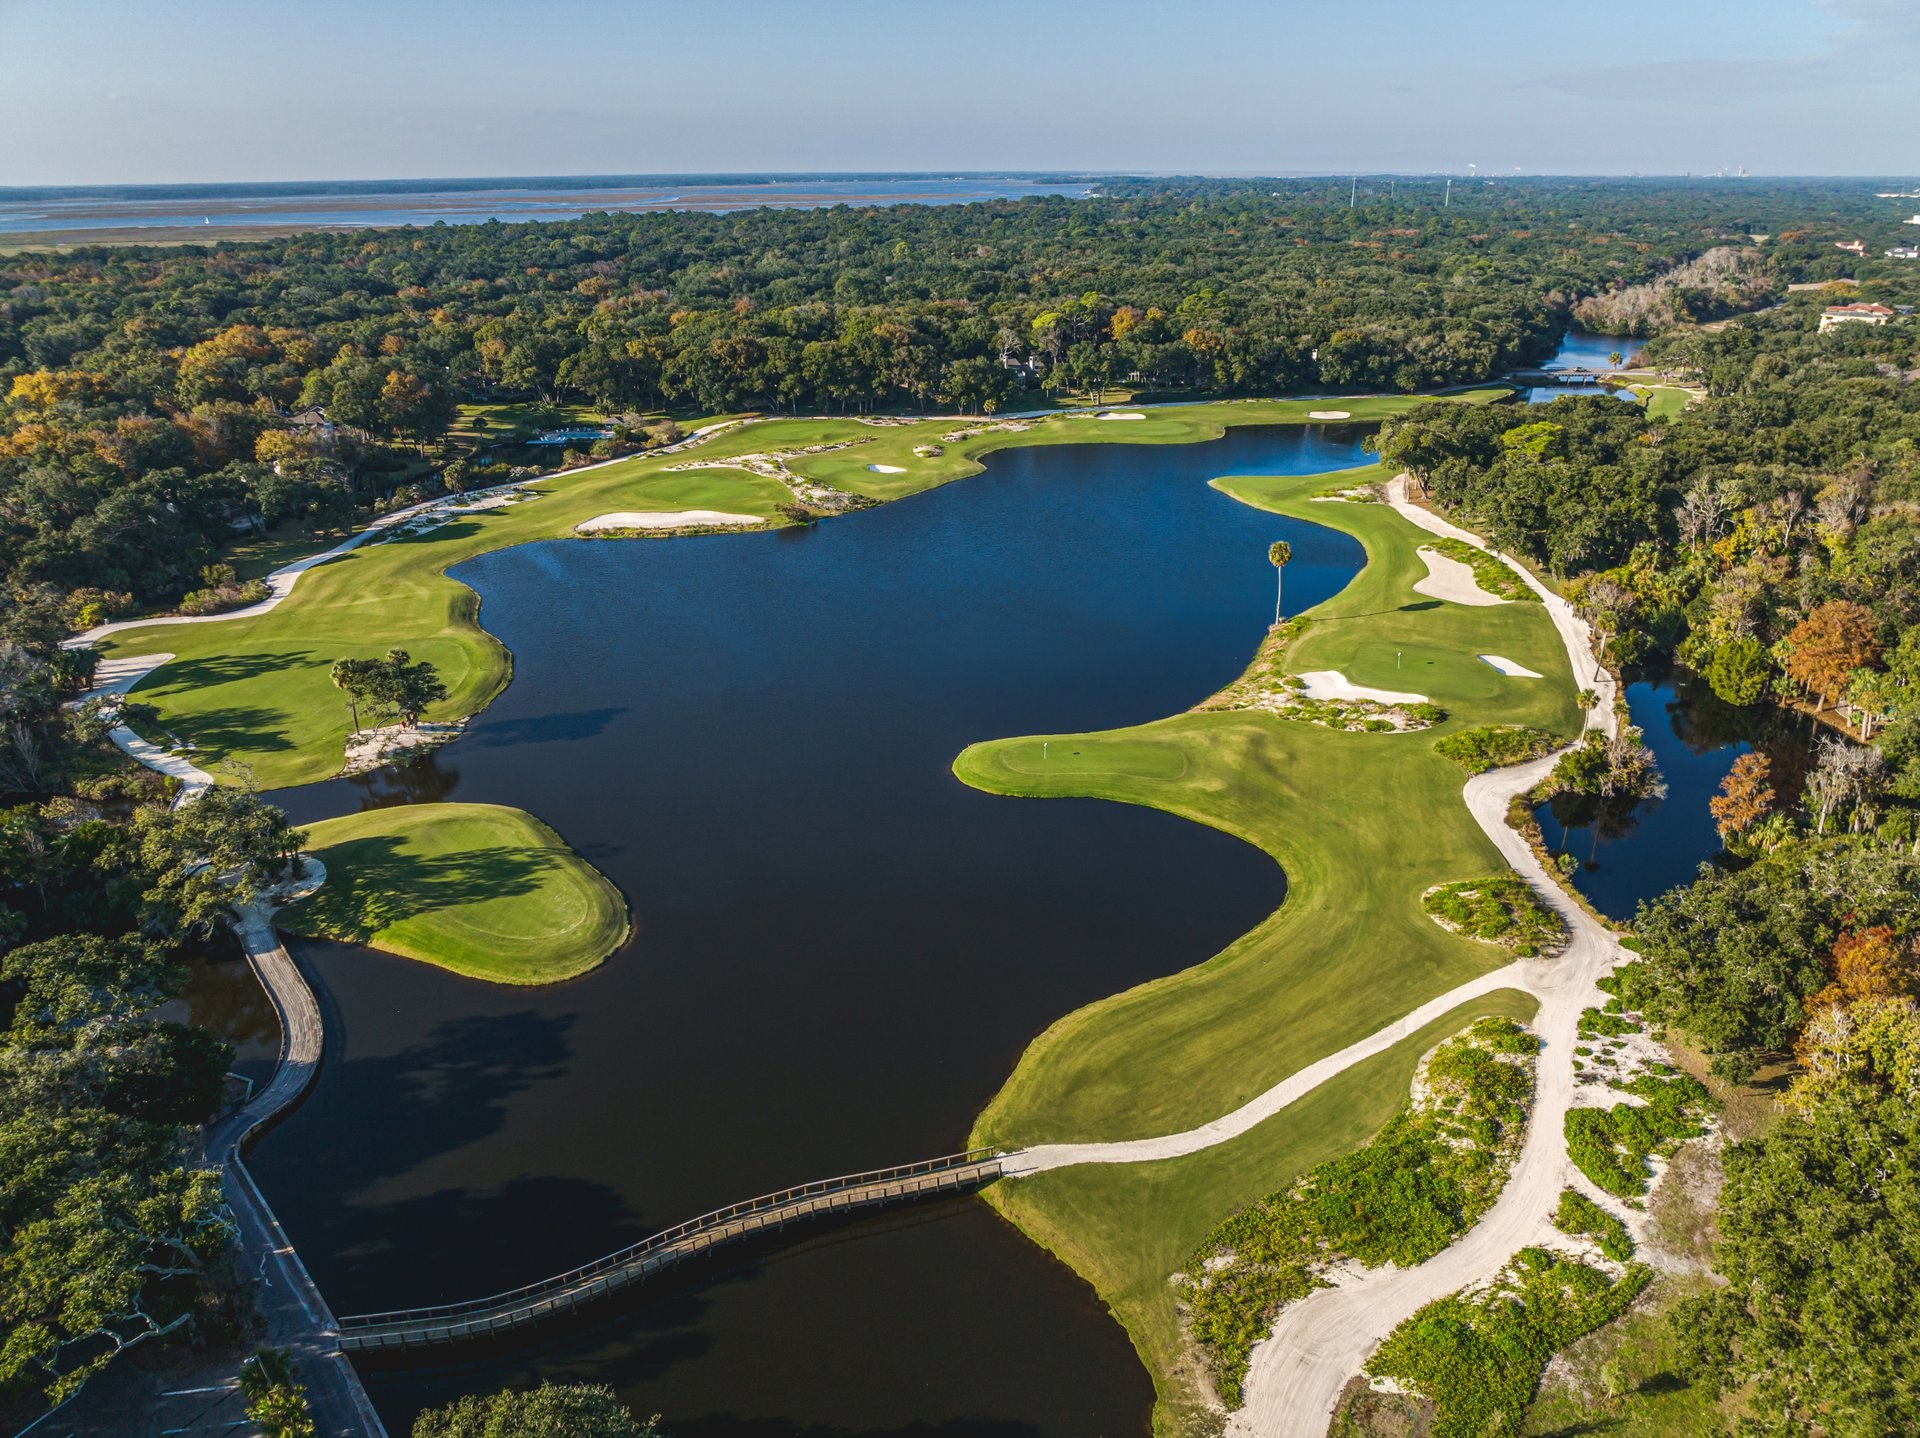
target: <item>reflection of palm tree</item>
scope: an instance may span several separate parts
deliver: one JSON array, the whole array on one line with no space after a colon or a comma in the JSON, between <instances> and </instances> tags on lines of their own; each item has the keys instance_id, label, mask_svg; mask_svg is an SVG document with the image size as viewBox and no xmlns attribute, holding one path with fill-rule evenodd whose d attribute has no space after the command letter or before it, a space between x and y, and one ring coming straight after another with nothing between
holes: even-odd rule
<instances>
[{"instance_id":1,"label":"reflection of palm tree","mask_svg":"<svg viewBox=\"0 0 1920 1438\"><path fill-rule=\"evenodd\" d=\"M1269 547L1269 559L1276 569L1276 596L1275 625L1280 624L1282 616L1282 588L1284 568L1291 559L1291 545L1285 541L1276 541Z\"/></svg>"}]
</instances>

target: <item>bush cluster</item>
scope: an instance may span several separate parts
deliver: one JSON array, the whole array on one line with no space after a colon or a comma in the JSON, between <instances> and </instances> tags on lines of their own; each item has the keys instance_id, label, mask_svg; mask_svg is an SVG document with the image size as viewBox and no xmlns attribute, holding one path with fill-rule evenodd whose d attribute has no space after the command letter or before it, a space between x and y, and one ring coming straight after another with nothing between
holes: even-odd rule
<instances>
[{"instance_id":1,"label":"bush cluster","mask_svg":"<svg viewBox=\"0 0 1920 1438\"><path fill-rule=\"evenodd\" d=\"M1435 1051L1425 1070L1426 1091L1419 1105L1398 1115L1365 1148L1317 1166L1290 1188L1267 1196L1215 1227L1189 1260L1184 1288L1191 1334L1207 1353L1222 1396L1231 1406L1239 1405L1251 1347L1265 1337L1278 1310L1319 1286L1318 1269L1343 1255L1370 1267L1389 1262L1410 1267L1435 1255L1490 1207L1505 1181L1508 1159L1521 1136L1531 1084L1530 1069L1507 1058L1532 1056L1538 1046L1532 1034L1510 1019L1486 1018Z\"/></svg>"},{"instance_id":2,"label":"bush cluster","mask_svg":"<svg viewBox=\"0 0 1920 1438\"><path fill-rule=\"evenodd\" d=\"M1433 746L1436 753L1458 764L1472 775L1546 756L1554 747L1553 737L1544 731L1518 725L1490 725L1466 729L1438 738Z\"/></svg>"},{"instance_id":3,"label":"bush cluster","mask_svg":"<svg viewBox=\"0 0 1920 1438\"><path fill-rule=\"evenodd\" d=\"M1423 908L1455 932L1508 947L1521 956L1531 956L1559 943L1564 937L1564 924L1542 903L1527 882L1513 876L1491 877L1442 885L1424 897Z\"/></svg>"},{"instance_id":4,"label":"bush cluster","mask_svg":"<svg viewBox=\"0 0 1920 1438\"><path fill-rule=\"evenodd\" d=\"M1712 1102L1703 1086L1685 1074L1669 1076L1644 1073L1620 1086L1624 1091L1645 1100L1644 1105L1620 1104L1608 1109L1576 1108L1566 1113L1565 1130L1569 1156L1582 1173L1603 1190L1620 1198L1639 1198L1647 1192L1649 1177L1648 1156L1670 1154L1680 1143L1706 1131L1702 1121Z\"/></svg>"},{"instance_id":5,"label":"bush cluster","mask_svg":"<svg viewBox=\"0 0 1920 1438\"><path fill-rule=\"evenodd\" d=\"M1632 1258L1634 1245L1625 1223L1576 1190L1570 1188L1563 1191L1554 1219L1555 1226L1567 1234L1585 1234L1595 1238L1601 1251L1608 1258L1623 1264Z\"/></svg>"},{"instance_id":6,"label":"bush cluster","mask_svg":"<svg viewBox=\"0 0 1920 1438\"><path fill-rule=\"evenodd\" d=\"M1399 1327L1367 1362L1367 1373L1396 1380L1436 1403L1432 1438L1479 1438L1492 1433L1517 1433L1552 1354L1621 1315L1651 1279L1650 1269L1635 1264L1618 1281L1592 1266L1537 1248L1523 1249L1489 1292L1467 1296L1456 1294L1429 1305Z\"/></svg>"}]
</instances>

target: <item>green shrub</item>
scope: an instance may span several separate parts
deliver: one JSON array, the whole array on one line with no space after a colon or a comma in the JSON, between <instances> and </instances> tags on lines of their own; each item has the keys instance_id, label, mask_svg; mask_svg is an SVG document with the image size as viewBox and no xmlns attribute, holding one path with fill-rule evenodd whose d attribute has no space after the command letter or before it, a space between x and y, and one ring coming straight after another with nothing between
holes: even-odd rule
<instances>
[{"instance_id":1,"label":"green shrub","mask_svg":"<svg viewBox=\"0 0 1920 1438\"><path fill-rule=\"evenodd\" d=\"M1522 1250L1490 1291L1466 1297L1457 1294L1430 1304L1396 1329L1368 1361L1367 1373L1396 1380L1437 1405L1431 1438L1480 1438L1493 1433L1517 1434L1552 1354L1619 1316L1650 1281L1651 1271L1637 1264L1616 1282L1594 1267L1534 1247Z\"/></svg>"},{"instance_id":2,"label":"green shrub","mask_svg":"<svg viewBox=\"0 0 1920 1438\"><path fill-rule=\"evenodd\" d=\"M1422 898L1425 910L1455 932L1527 953L1558 944L1564 937L1564 927L1557 915L1545 906L1526 882L1514 876L1494 876L1442 885Z\"/></svg>"},{"instance_id":3,"label":"green shrub","mask_svg":"<svg viewBox=\"0 0 1920 1438\"><path fill-rule=\"evenodd\" d=\"M1636 1198L1645 1195L1650 1175L1647 1160L1653 1154L1670 1154L1681 1142L1705 1132L1703 1119L1712 1104L1706 1090L1688 1075L1664 1077L1645 1072L1622 1086L1624 1091L1646 1100L1645 1106L1622 1104L1609 1109L1575 1108L1566 1113L1565 1134L1570 1158L1584 1175L1604 1191L1622 1198Z\"/></svg>"},{"instance_id":4,"label":"green shrub","mask_svg":"<svg viewBox=\"0 0 1920 1438\"><path fill-rule=\"evenodd\" d=\"M1434 742L1434 751L1474 774L1544 756L1556 746L1553 736L1541 730L1515 725L1489 725L1466 729L1441 737Z\"/></svg>"},{"instance_id":5,"label":"green shrub","mask_svg":"<svg viewBox=\"0 0 1920 1438\"><path fill-rule=\"evenodd\" d=\"M1239 1405L1251 1347L1267 1336L1278 1309L1319 1287L1318 1268L1343 1255L1372 1268L1386 1262L1412 1267L1441 1251L1491 1206L1506 1178L1508 1161L1521 1136L1532 1074L1497 1055L1530 1056L1538 1050L1535 1036L1511 1020L1489 1017L1435 1050L1425 1069L1426 1103L1397 1116L1363 1149L1316 1166L1289 1189L1270 1194L1216 1226L1188 1261L1185 1294L1190 1332L1209 1357L1221 1394L1231 1407Z\"/></svg>"},{"instance_id":6,"label":"green shrub","mask_svg":"<svg viewBox=\"0 0 1920 1438\"><path fill-rule=\"evenodd\" d=\"M1594 1236L1604 1256L1623 1264L1632 1258L1634 1245L1625 1223L1576 1190L1570 1188L1563 1191L1554 1219L1555 1225L1567 1234L1584 1234Z\"/></svg>"},{"instance_id":7,"label":"green shrub","mask_svg":"<svg viewBox=\"0 0 1920 1438\"><path fill-rule=\"evenodd\" d=\"M1511 567L1484 551L1457 539L1442 538L1426 541L1422 547L1435 550L1472 568L1476 585L1488 593L1509 601L1538 602L1540 598Z\"/></svg>"}]
</instances>

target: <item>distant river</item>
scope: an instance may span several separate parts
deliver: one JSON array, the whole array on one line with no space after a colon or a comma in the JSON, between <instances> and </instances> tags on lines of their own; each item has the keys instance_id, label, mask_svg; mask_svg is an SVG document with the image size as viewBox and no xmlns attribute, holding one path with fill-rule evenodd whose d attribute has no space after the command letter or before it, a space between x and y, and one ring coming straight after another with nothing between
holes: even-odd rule
<instances>
[{"instance_id":1,"label":"distant river","mask_svg":"<svg viewBox=\"0 0 1920 1438\"><path fill-rule=\"evenodd\" d=\"M1183 711L1241 672L1272 614L1271 540L1293 543L1287 598L1302 609L1342 588L1364 559L1349 537L1247 508L1206 487L1217 474L1318 472L1361 462L1357 426L1236 430L1212 444L1052 446L995 453L980 476L806 530L653 542L546 541L480 557L455 571L483 596L483 620L515 653L514 682L458 742L414 767L277 794L298 822L371 804L445 798L521 805L547 821L621 886L636 910L637 938L597 972L558 987L506 990L344 945L305 945L329 1014L328 1062L312 1097L259 1147L256 1172L328 1299L343 1313L477 1296L570 1266L709 1208L807 1179L954 1151L1031 1038L1074 1007L1204 960L1273 911L1285 889L1274 863L1236 838L1157 812L1090 800L1016 801L966 789L948 766L975 739L1128 725ZM640 1413L663 1412L675 1434L759 1438L800 1432L1125 1438L1145 1432L1152 1390L1122 1333L1080 1281L972 1199L798 1234L784 1246L735 1251L521 1348L447 1351L445 1367L362 1368L395 1433L424 1402L544 1375L613 1383Z\"/></svg>"}]
</instances>

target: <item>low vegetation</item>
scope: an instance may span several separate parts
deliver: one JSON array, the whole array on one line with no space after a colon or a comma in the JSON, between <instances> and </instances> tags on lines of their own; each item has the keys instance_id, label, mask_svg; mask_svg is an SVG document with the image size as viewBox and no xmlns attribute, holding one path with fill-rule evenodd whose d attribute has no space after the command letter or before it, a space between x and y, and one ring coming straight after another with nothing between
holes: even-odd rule
<instances>
[{"instance_id":1,"label":"low vegetation","mask_svg":"<svg viewBox=\"0 0 1920 1438\"><path fill-rule=\"evenodd\" d=\"M1542 757L1557 747L1554 736L1541 730L1519 725L1481 725L1444 735L1433 742L1435 752L1457 763L1470 774L1476 774Z\"/></svg>"},{"instance_id":2,"label":"low vegetation","mask_svg":"<svg viewBox=\"0 0 1920 1438\"><path fill-rule=\"evenodd\" d=\"M1252 1346L1266 1336L1279 1309L1318 1287L1320 1270L1343 1256L1371 1267L1389 1262L1408 1267L1436 1254L1492 1206L1522 1135L1537 1040L1512 1020L1488 1018L1436 1049L1425 1067L1419 1099L1361 1150L1315 1167L1287 1189L1267 1196L1218 1226L1188 1260L1184 1290L1190 1332L1206 1353L1222 1396L1237 1407Z\"/></svg>"},{"instance_id":3,"label":"low vegetation","mask_svg":"<svg viewBox=\"0 0 1920 1438\"><path fill-rule=\"evenodd\" d=\"M291 932L361 943L491 982L534 985L573 977L598 965L622 942L627 931L626 905L615 887L544 825L520 810L494 805L439 803L381 808L320 822L309 828L306 848L327 868L327 880L315 894L282 910L279 923Z\"/></svg>"},{"instance_id":4,"label":"low vegetation","mask_svg":"<svg viewBox=\"0 0 1920 1438\"><path fill-rule=\"evenodd\" d=\"M1539 596L1510 566L1483 549L1451 537L1430 538L1424 546L1471 567L1476 584L1482 591L1510 602L1539 602Z\"/></svg>"},{"instance_id":5,"label":"low vegetation","mask_svg":"<svg viewBox=\"0 0 1920 1438\"><path fill-rule=\"evenodd\" d=\"M1429 891L1422 900L1426 912L1451 931L1506 947L1527 958L1559 946L1565 939L1565 927L1559 917L1543 903L1528 883L1514 875L1451 882Z\"/></svg>"},{"instance_id":6,"label":"low vegetation","mask_svg":"<svg viewBox=\"0 0 1920 1438\"><path fill-rule=\"evenodd\" d=\"M1569 1188L1563 1191L1554 1216L1554 1223L1561 1231L1570 1235L1585 1235L1593 1238L1604 1256L1616 1262L1625 1263L1632 1258L1635 1246L1624 1222L1575 1189Z\"/></svg>"},{"instance_id":7,"label":"low vegetation","mask_svg":"<svg viewBox=\"0 0 1920 1438\"><path fill-rule=\"evenodd\" d=\"M1624 1199L1638 1199L1646 1194L1651 1176L1648 1158L1669 1156L1682 1142L1705 1132L1704 1119L1711 1105L1706 1089L1684 1073L1668 1076L1647 1072L1619 1084L1624 1092L1643 1101L1638 1104L1624 1103L1608 1108L1573 1108L1566 1114L1565 1131L1569 1157L1585 1176L1604 1191Z\"/></svg>"},{"instance_id":8,"label":"low vegetation","mask_svg":"<svg viewBox=\"0 0 1920 1438\"><path fill-rule=\"evenodd\" d=\"M1532 1246L1521 1251L1486 1292L1456 1294L1429 1305L1396 1329L1368 1361L1367 1372L1413 1389L1436 1404L1431 1438L1484 1438L1488 1434L1517 1433L1547 1365L1556 1351L1622 1314L1651 1279L1651 1271L1635 1264L1617 1279L1596 1267Z\"/></svg>"}]
</instances>

